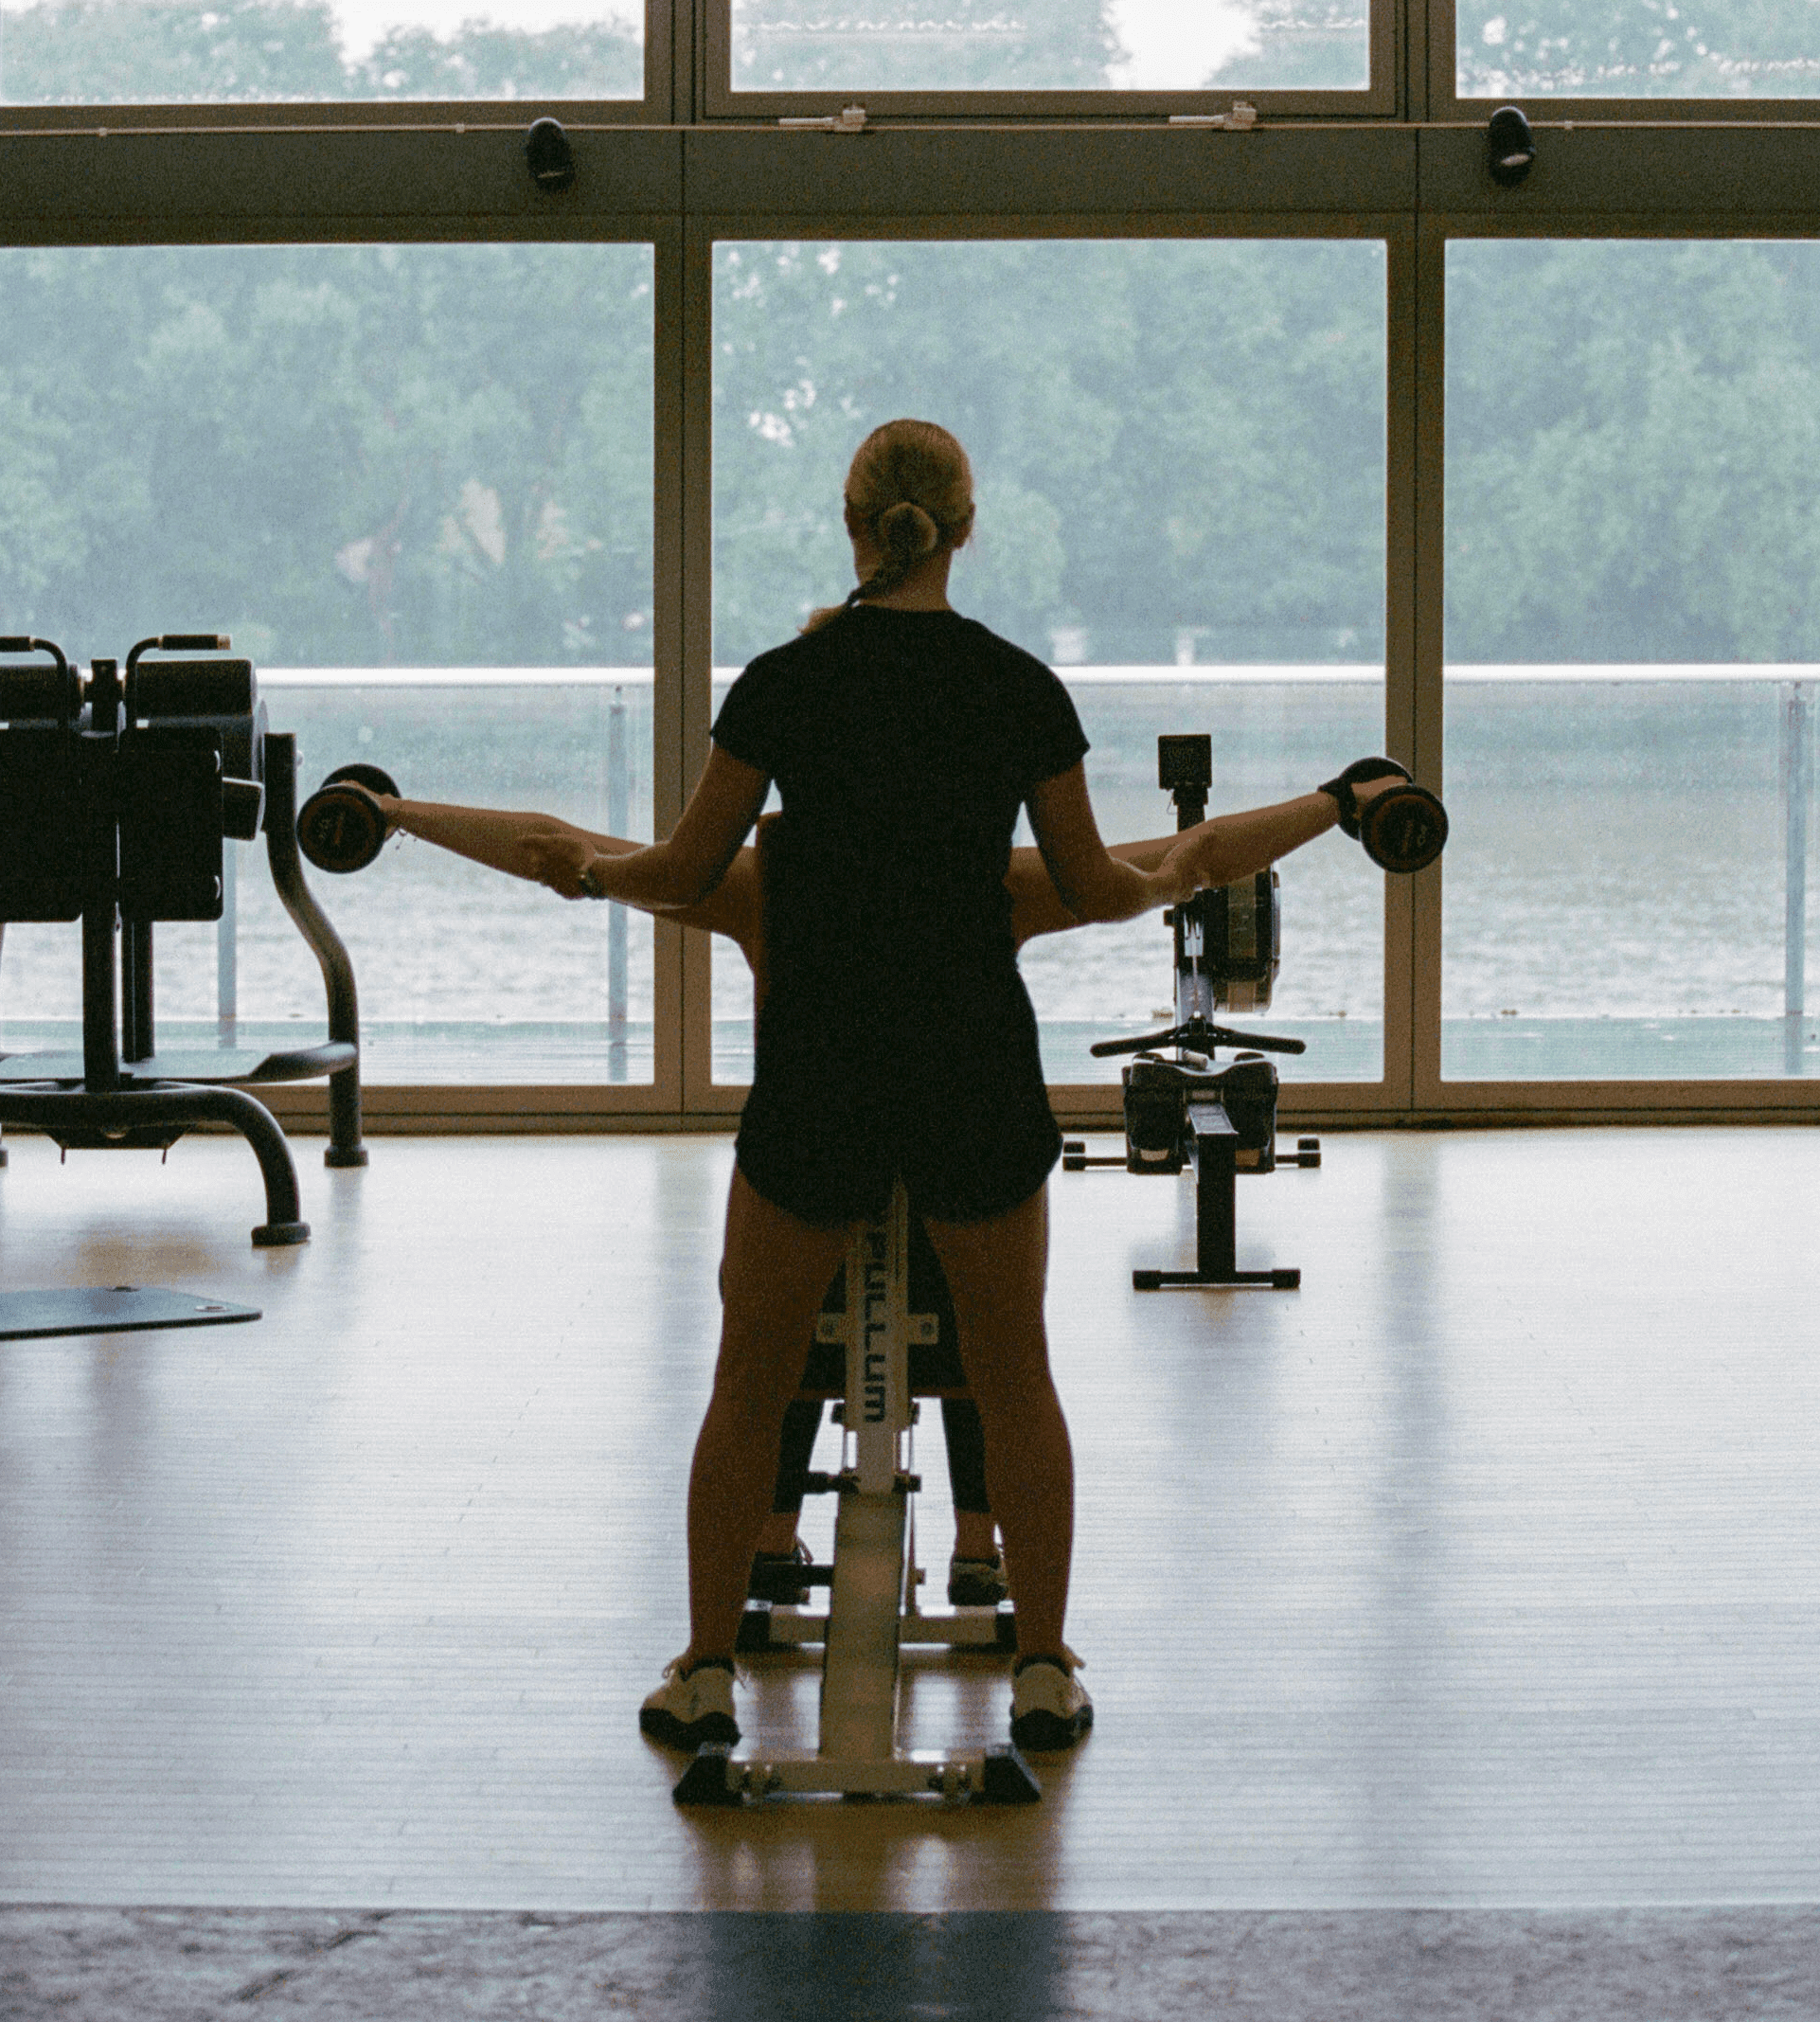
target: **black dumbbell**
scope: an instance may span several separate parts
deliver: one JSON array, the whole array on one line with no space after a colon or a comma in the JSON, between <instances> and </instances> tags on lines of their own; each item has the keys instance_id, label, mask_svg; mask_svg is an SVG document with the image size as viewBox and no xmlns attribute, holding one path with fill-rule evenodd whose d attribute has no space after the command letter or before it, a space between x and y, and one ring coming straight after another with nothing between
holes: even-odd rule
<instances>
[{"instance_id":1,"label":"black dumbbell","mask_svg":"<svg viewBox=\"0 0 1820 2022\"><path fill-rule=\"evenodd\" d=\"M390 832L374 796L399 796L398 785L381 767L354 762L332 770L298 812L297 822L298 844L305 857L317 868L338 875L365 869L377 858Z\"/></svg>"},{"instance_id":2,"label":"black dumbbell","mask_svg":"<svg viewBox=\"0 0 1820 2022\"><path fill-rule=\"evenodd\" d=\"M1446 844L1449 826L1445 807L1437 796L1411 781L1383 791L1360 806L1359 838L1367 855L1384 870L1398 874L1412 874L1427 867L1440 855Z\"/></svg>"},{"instance_id":3,"label":"black dumbbell","mask_svg":"<svg viewBox=\"0 0 1820 2022\"><path fill-rule=\"evenodd\" d=\"M1412 781L1405 768L1385 758L1359 760L1319 789L1336 800L1344 832L1361 841L1368 856L1385 871L1409 875L1425 868L1441 854L1448 836L1448 819L1439 797ZM1399 782L1361 803L1354 791L1355 785L1389 777Z\"/></svg>"}]
</instances>

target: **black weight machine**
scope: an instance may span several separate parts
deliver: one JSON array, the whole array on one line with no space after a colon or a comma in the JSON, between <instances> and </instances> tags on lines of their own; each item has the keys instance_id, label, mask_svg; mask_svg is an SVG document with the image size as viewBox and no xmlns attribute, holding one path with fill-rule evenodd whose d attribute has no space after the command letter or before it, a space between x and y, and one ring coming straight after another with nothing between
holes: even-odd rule
<instances>
[{"instance_id":1,"label":"black weight machine","mask_svg":"<svg viewBox=\"0 0 1820 2022\"><path fill-rule=\"evenodd\" d=\"M163 635L135 644L124 664L97 657L85 678L50 640L0 636L0 656L48 655L50 661L0 667L0 936L7 922L82 922L83 1032L81 1052L0 1055L0 1124L41 1129L63 1149L167 1149L198 1124L226 1124L242 1134L260 1161L267 1219L252 1232L255 1244L278 1247L308 1241L290 1149L272 1113L240 1085L330 1078L330 1167L362 1166L358 1005L348 952L304 884L296 843L295 738L269 731L251 662L226 656L231 641L216 635ZM152 957L155 922L219 921L223 911L223 840L254 840L263 827L274 886L322 971L328 999L328 1043L270 1052L225 1047L160 1055L155 1048Z\"/></svg>"},{"instance_id":2,"label":"black weight machine","mask_svg":"<svg viewBox=\"0 0 1820 2022\"><path fill-rule=\"evenodd\" d=\"M1214 1011L1254 1011L1267 1010L1280 960L1278 874L1271 868L1229 886L1203 890L1163 916L1172 929L1176 1023L1161 1032L1093 1045L1095 1057L1139 1054L1124 1070L1125 1156L1091 1157L1080 1140L1064 1144L1064 1171L1116 1165L1137 1174L1176 1175L1192 1165L1196 1182L1196 1262L1194 1270L1134 1270L1133 1289L1300 1286L1300 1269L1241 1270L1237 1265L1236 1200L1238 1173L1268 1173L1281 1167L1317 1169L1322 1156L1317 1137L1300 1137L1293 1154L1276 1150L1277 1074L1265 1053L1301 1054L1304 1041L1235 1030L1211 1021ZM1159 737L1159 786L1173 796L1179 833L1204 820L1211 781L1211 737L1204 734ZM1215 1064L1220 1047L1240 1048L1227 1065Z\"/></svg>"}]
</instances>

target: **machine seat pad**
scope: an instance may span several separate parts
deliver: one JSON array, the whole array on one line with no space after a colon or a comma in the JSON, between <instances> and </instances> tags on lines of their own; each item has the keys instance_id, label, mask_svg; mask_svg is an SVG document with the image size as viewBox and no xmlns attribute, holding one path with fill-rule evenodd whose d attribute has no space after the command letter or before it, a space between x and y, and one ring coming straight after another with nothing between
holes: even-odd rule
<instances>
[{"instance_id":1,"label":"machine seat pad","mask_svg":"<svg viewBox=\"0 0 1820 2022\"><path fill-rule=\"evenodd\" d=\"M122 1088L130 1088L152 1082L219 1085L305 1081L331 1075L355 1065L358 1050L350 1041L330 1042L264 1053L249 1048L198 1048L157 1053L146 1061L122 1065ZM0 1084L57 1083L78 1087L83 1083L83 1059L80 1050L0 1055Z\"/></svg>"}]
</instances>

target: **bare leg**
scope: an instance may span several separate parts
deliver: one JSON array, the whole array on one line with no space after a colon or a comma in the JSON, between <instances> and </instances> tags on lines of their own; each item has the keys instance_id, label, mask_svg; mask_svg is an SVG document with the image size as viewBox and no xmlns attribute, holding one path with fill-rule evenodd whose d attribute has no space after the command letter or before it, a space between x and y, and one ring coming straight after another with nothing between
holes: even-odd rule
<instances>
[{"instance_id":1,"label":"bare leg","mask_svg":"<svg viewBox=\"0 0 1820 2022\"><path fill-rule=\"evenodd\" d=\"M731 1658L745 1601L752 1558L773 1501L784 1413L800 1382L816 1315L847 1244L847 1232L805 1224L758 1194L736 1169L729 1194L724 1254L723 1333L712 1395L695 1449L689 1485L688 1531L691 1638L685 1664L707 1657Z\"/></svg>"},{"instance_id":2,"label":"bare leg","mask_svg":"<svg viewBox=\"0 0 1820 2022\"><path fill-rule=\"evenodd\" d=\"M1005 1545L1008 1578L1016 1602L1021 1655L1061 1657L1072 1548L1073 1465L1068 1431L1049 1369L1044 1313L1047 1247L1046 1193L1042 1190L1007 1214L977 1225L946 1225L925 1218L925 1226L949 1281L958 1326L962 1362L983 1423L990 1501Z\"/></svg>"}]
</instances>

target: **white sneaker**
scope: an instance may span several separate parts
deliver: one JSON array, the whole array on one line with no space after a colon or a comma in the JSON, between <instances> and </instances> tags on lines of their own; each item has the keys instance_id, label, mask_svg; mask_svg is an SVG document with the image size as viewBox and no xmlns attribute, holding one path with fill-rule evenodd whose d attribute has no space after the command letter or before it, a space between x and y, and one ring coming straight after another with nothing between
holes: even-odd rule
<instances>
[{"instance_id":1,"label":"white sneaker","mask_svg":"<svg viewBox=\"0 0 1820 2022\"><path fill-rule=\"evenodd\" d=\"M693 1751L705 1743L736 1744L741 1734L733 1711L733 1665L721 1659L703 1659L685 1674L680 1657L666 1667L663 1684L643 1701L638 1723L643 1733L669 1745Z\"/></svg>"},{"instance_id":2,"label":"white sneaker","mask_svg":"<svg viewBox=\"0 0 1820 2022\"><path fill-rule=\"evenodd\" d=\"M1040 1752L1062 1750L1071 1746L1093 1726L1094 1709L1088 1693L1062 1661L1038 1656L1022 1665L1014 1671L1010 1733L1015 1745Z\"/></svg>"}]
</instances>

